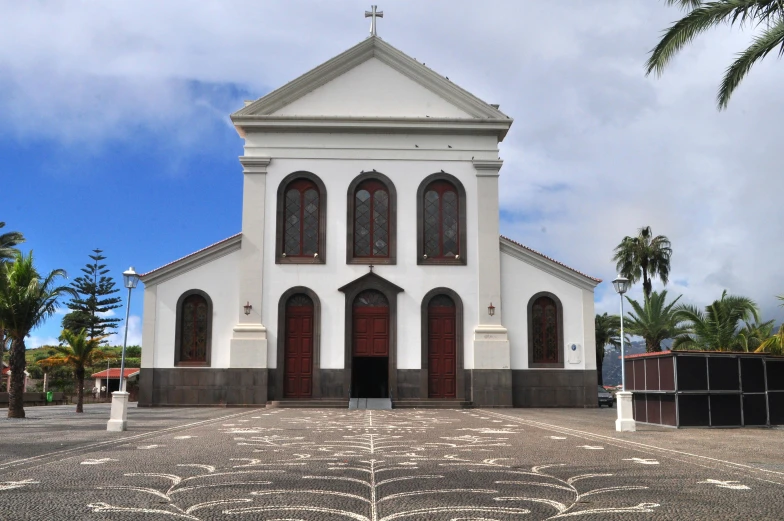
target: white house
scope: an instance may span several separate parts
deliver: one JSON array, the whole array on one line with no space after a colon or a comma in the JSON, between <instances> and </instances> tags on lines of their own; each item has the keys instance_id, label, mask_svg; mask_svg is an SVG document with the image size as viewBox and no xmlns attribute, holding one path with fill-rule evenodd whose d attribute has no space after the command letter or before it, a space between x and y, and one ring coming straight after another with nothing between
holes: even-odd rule
<instances>
[{"instance_id":1,"label":"white house","mask_svg":"<svg viewBox=\"0 0 784 521\"><path fill-rule=\"evenodd\" d=\"M499 234L498 180L502 167L498 149L514 120L374 35L352 48L230 115L244 144L242 232L141 276L145 286L139 405L264 405L268 403L348 405L349 396L391 398L396 408L431 403L484 406L597 406L593 289L600 282Z\"/></svg>"}]
</instances>

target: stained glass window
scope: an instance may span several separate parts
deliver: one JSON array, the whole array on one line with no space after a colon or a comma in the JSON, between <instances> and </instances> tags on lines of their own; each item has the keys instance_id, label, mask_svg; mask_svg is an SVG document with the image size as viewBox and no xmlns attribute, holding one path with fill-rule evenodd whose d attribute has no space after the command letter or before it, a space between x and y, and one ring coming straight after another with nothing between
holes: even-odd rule
<instances>
[{"instance_id":1,"label":"stained glass window","mask_svg":"<svg viewBox=\"0 0 784 521\"><path fill-rule=\"evenodd\" d=\"M459 239L459 201L457 191L451 183L444 181L436 181L428 186L424 194L423 209L424 225L424 253L429 258L455 258L459 253L460 248Z\"/></svg>"},{"instance_id":2,"label":"stained glass window","mask_svg":"<svg viewBox=\"0 0 784 521\"><path fill-rule=\"evenodd\" d=\"M354 197L354 257L389 257L389 223L390 201L388 190L384 184L375 180L369 180L359 184Z\"/></svg>"},{"instance_id":3,"label":"stained glass window","mask_svg":"<svg viewBox=\"0 0 784 521\"><path fill-rule=\"evenodd\" d=\"M532 343L533 355L532 359L534 363L559 363L558 312L556 304L550 297L543 296L536 299L532 306L531 314L532 322L530 326L532 329Z\"/></svg>"},{"instance_id":4,"label":"stained glass window","mask_svg":"<svg viewBox=\"0 0 784 521\"><path fill-rule=\"evenodd\" d=\"M312 181L299 179L289 184L285 192L284 207L284 224L283 251L287 257L293 257L302 256L311 257L319 251L319 206L320 202L318 189Z\"/></svg>"},{"instance_id":5,"label":"stained glass window","mask_svg":"<svg viewBox=\"0 0 784 521\"><path fill-rule=\"evenodd\" d=\"M180 363L206 363L207 357L209 307L205 298L198 294L192 294L185 298L181 305L180 355Z\"/></svg>"}]
</instances>

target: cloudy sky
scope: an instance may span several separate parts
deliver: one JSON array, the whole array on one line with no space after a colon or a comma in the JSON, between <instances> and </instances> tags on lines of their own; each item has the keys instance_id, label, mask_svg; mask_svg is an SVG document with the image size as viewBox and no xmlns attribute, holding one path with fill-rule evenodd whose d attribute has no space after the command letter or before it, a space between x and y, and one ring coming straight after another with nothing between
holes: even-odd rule
<instances>
[{"instance_id":1,"label":"cloudy sky","mask_svg":"<svg viewBox=\"0 0 784 521\"><path fill-rule=\"evenodd\" d=\"M378 22L381 37L516 119L502 147L502 233L607 282L613 278L612 247L645 224L671 239L674 251L669 292L704 307L724 290L756 299L766 318L784 319L774 295L783 294L784 222L781 140L783 64L773 55L754 69L723 113L715 109L715 93L725 67L750 38L750 31L720 29L702 37L678 57L662 78L644 77L644 62L662 30L680 15L659 0L485 0L391 1L380 5L386 16ZM3 198L0 217L10 229L24 232L42 270L62 267L75 277L91 249L102 247L116 279L129 264L145 272L241 230L241 141L229 123L228 114L366 38L365 2L322 0L160 2L139 0L102 2L0 1L0 175ZM597 311L615 311L619 300L606 282L596 289ZM32 346L53 340L59 329L59 315L33 333ZM140 291L132 307L130 343L139 343Z\"/></svg>"}]
</instances>

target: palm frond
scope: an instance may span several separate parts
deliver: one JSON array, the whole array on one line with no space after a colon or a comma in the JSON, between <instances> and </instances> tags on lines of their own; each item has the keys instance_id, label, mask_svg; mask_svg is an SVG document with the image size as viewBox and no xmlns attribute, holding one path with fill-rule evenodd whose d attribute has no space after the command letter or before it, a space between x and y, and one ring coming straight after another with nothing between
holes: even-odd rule
<instances>
[{"instance_id":1,"label":"palm frond","mask_svg":"<svg viewBox=\"0 0 784 521\"><path fill-rule=\"evenodd\" d=\"M755 0L724 0L702 4L695 7L685 16L676 22L665 31L661 40L651 52L651 55L646 65L646 76L654 72L658 75L662 74L664 68L671 60L677 52L690 43L700 34L724 22L732 23L757 3Z\"/></svg>"},{"instance_id":2,"label":"palm frond","mask_svg":"<svg viewBox=\"0 0 784 521\"><path fill-rule=\"evenodd\" d=\"M784 51L784 19L766 30L760 35L754 38L752 44L743 52L739 54L737 58L727 69L717 95L717 105L720 110L725 109L733 93L756 62L762 59L778 47L780 57Z\"/></svg>"},{"instance_id":3,"label":"palm frond","mask_svg":"<svg viewBox=\"0 0 784 521\"><path fill-rule=\"evenodd\" d=\"M684 9L695 9L701 6L703 0L664 0L669 5L678 5Z\"/></svg>"}]
</instances>

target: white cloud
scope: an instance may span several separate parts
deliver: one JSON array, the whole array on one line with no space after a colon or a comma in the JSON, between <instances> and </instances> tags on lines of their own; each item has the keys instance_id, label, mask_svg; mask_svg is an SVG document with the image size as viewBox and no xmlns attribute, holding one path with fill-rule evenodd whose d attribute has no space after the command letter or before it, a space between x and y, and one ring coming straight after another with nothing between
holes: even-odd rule
<instances>
[{"instance_id":1,"label":"white cloud","mask_svg":"<svg viewBox=\"0 0 784 521\"><path fill-rule=\"evenodd\" d=\"M142 338L141 321L141 317L137 315L129 315L129 322L127 345L141 345ZM125 329L125 323L121 324L116 333L109 336L108 341L109 345L123 346L123 344Z\"/></svg>"},{"instance_id":2,"label":"white cloud","mask_svg":"<svg viewBox=\"0 0 784 521\"><path fill-rule=\"evenodd\" d=\"M501 203L506 217L501 232L608 282L615 274L611 249L644 224L672 239L673 248L671 293L702 306L719 297L722 290L755 298L767 317L784 318L773 295L784 293L777 260L784 256L784 212L776 195L784 190L784 176L780 176L780 128L784 107L778 100L784 69L773 55L754 67L725 112L715 111L714 96L724 70L752 33L723 28L702 36L680 54L660 79L644 76L643 64L663 29L679 16L679 10L646 0L594 0L588 3L498 1L489 10L483 2L434 0L426 3L410 0L387 7L378 32L385 39L517 119L502 147ZM172 0L165 2L4 3L5 30L0 33L0 133L22 139L33 135L53 138L84 151L145 127L190 148L209 125L228 124L228 113L240 107L243 88L258 97L357 43L367 34L362 2L189 2ZM607 284L597 292L597 311L616 311L617 298Z\"/></svg>"},{"instance_id":3,"label":"white cloud","mask_svg":"<svg viewBox=\"0 0 784 521\"><path fill-rule=\"evenodd\" d=\"M34 349L46 345L51 346L55 346L60 344L59 340L55 337L39 336L35 335L31 335L25 339L25 347L29 349Z\"/></svg>"}]
</instances>

